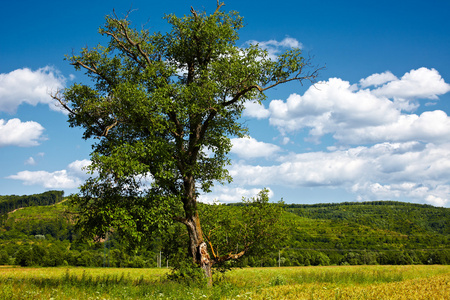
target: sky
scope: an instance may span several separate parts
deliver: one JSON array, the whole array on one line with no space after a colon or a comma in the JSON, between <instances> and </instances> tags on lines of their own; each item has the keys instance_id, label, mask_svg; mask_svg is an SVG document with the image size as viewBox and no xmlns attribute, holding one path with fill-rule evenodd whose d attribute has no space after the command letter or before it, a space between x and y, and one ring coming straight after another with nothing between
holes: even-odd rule
<instances>
[{"instance_id":1,"label":"sky","mask_svg":"<svg viewBox=\"0 0 450 300\"><path fill-rule=\"evenodd\" d=\"M234 179L231 184L216 185L211 193L199 196L201 201L235 202L255 195L263 188L269 188L271 200L303 204L384 200L402 201L450 208L450 28L450 1L288 1L245 1L229 0L222 9L240 11L246 25L240 32L239 48L254 43L265 47L273 58L291 47L300 47L315 66L323 68L315 85L291 83L269 91L263 105L247 104L241 121L249 128L249 137L242 139L232 138L231 163L228 169ZM130 17L135 27L164 32L170 28L162 16L173 13L179 16L188 14L191 6L198 10L215 11L215 0L168 1L9 1L2 3L0 11L0 27L3 31L0 46L0 195L19 195L41 193L47 190L64 190L66 195L77 192L78 188L88 177L83 169L89 162L92 141L82 140L82 129L69 127L66 116L48 95L78 82L90 83L83 73L77 71L63 58L84 48L104 44L108 41L97 33L104 21L104 17L115 12L120 16L133 9Z\"/></svg>"}]
</instances>

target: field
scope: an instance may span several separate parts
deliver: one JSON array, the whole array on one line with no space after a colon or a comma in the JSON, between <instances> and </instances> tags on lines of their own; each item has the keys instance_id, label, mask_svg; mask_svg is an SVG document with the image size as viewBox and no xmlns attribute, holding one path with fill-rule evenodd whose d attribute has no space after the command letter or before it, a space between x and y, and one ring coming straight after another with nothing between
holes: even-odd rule
<instances>
[{"instance_id":1,"label":"field","mask_svg":"<svg viewBox=\"0 0 450 300\"><path fill-rule=\"evenodd\" d=\"M450 299L450 266L433 265L431 266L355 266L268 268L252 268L236 269L223 276L216 276L213 288L203 287L197 284L176 283L165 279L166 269L75 268L34 268L0 267L0 299L428 299Z\"/></svg>"}]
</instances>

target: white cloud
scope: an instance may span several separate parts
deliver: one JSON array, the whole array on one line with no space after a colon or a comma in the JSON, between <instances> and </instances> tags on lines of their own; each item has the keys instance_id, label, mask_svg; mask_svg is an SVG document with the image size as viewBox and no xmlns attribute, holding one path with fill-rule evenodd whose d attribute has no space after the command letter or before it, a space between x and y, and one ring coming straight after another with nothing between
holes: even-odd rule
<instances>
[{"instance_id":1,"label":"white cloud","mask_svg":"<svg viewBox=\"0 0 450 300\"><path fill-rule=\"evenodd\" d=\"M215 186L212 193L207 194L203 194L199 196L199 201L205 203L212 203L216 202L225 203L238 202L242 201L243 197L247 199L258 196L257 195L263 188L252 188L248 189L240 187ZM269 199L271 199L274 194L272 190L268 189L269 191Z\"/></svg>"},{"instance_id":2,"label":"white cloud","mask_svg":"<svg viewBox=\"0 0 450 300\"><path fill-rule=\"evenodd\" d=\"M245 42L248 44L258 45L262 48L266 50L267 50L269 58L273 60L276 60L278 55L284 50L286 49L295 48L300 48L300 50L303 46L299 41L294 38L289 37L285 37L282 41L272 40L264 41L260 41L252 40Z\"/></svg>"},{"instance_id":3,"label":"white cloud","mask_svg":"<svg viewBox=\"0 0 450 300\"><path fill-rule=\"evenodd\" d=\"M23 171L19 172L15 175L12 175L7 178L24 181L23 182L24 185L37 185L42 186L45 188L53 189L68 188L74 188L78 187L81 183L78 178L69 175L65 169L60 171L51 172L43 171Z\"/></svg>"},{"instance_id":4,"label":"white cloud","mask_svg":"<svg viewBox=\"0 0 450 300\"><path fill-rule=\"evenodd\" d=\"M22 181L24 185L36 185L41 186L48 189L66 189L76 188L80 186L88 176L81 168L86 166L90 164L90 161L86 160L78 161L78 160L68 165L67 170L60 170L52 172L42 171L21 171L14 175L9 176L6 178Z\"/></svg>"},{"instance_id":5,"label":"white cloud","mask_svg":"<svg viewBox=\"0 0 450 300\"><path fill-rule=\"evenodd\" d=\"M26 165L37 165L38 161L36 161L36 159L40 159L40 158L44 157L45 153L44 152L41 152L37 153L34 157L32 156L27 159L24 163Z\"/></svg>"},{"instance_id":6,"label":"white cloud","mask_svg":"<svg viewBox=\"0 0 450 300\"><path fill-rule=\"evenodd\" d=\"M270 111L264 107L265 106L256 102L246 102L245 105L245 109L243 113L243 116L254 117L252 118L260 119L264 119L269 117L270 113Z\"/></svg>"},{"instance_id":7,"label":"white cloud","mask_svg":"<svg viewBox=\"0 0 450 300\"><path fill-rule=\"evenodd\" d=\"M404 199L418 203L429 204L431 205L444 207L450 205L450 200L448 196L450 191L450 185L442 185L438 187L430 187L420 184L412 182L407 182L399 184L386 184L374 183L356 184L352 187L352 191L358 195L357 198L358 201L387 200L404 200Z\"/></svg>"},{"instance_id":8,"label":"white cloud","mask_svg":"<svg viewBox=\"0 0 450 300\"><path fill-rule=\"evenodd\" d=\"M61 110L56 106L54 105L54 101L49 95L50 92L55 91L64 87L66 80L56 69L47 66L34 71L27 68L19 69L13 71L9 73L0 74L0 111L11 113L15 113L19 105L25 103L36 106L39 103L48 104L51 109L56 110Z\"/></svg>"},{"instance_id":9,"label":"white cloud","mask_svg":"<svg viewBox=\"0 0 450 300\"><path fill-rule=\"evenodd\" d=\"M91 165L91 161L86 159L82 160L77 160L69 164L68 167L69 172L75 176L84 180L88 178L87 172L86 168L90 165Z\"/></svg>"},{"instance_id":10,"label":"white cloud","mask_svg":"<svg viewBox=\"0 0 450 300\"><path fill-rule=\"evenodd\" d=\"M14 118L6 122L4 119L0 119L0 147L11 146L27 147L40 145L40 141L47 139L43 135L44 128L38 123L33 121L21 122L21 120Z\"/></svg>"},{"instance_id":11,"label":"white cloud","mask_svg":"<svg viewBox=\"0 0 450 300\"><path fill-rule=\"evenodd\" d=\"M335 150L327 152L315 152L289 155L281 157L278 165L265 166L240 163L230 166L230 173L236 182L243 186L263 186L276 185L296 188L320 186L334 188L343 188L354 194L357 200L406 200L442 206L450 205L450 143L438 145L414 142L406 143L383 143L368 147L357 147L344 150Z\"/></svg>"},{"instance_id":12,"label":"white cloud","mask_svg":"<svg viewBox=\"0 0 450 300\"><path fill-rule=\"evenodd\" d=\"M444 94L450 91L450 84L447 84L437 71L434 69L420 68L416 70L412 70L404 75L401 79L391 81L384 85L373 91L374 95L380 96L404 98L437 99L437 96Z\"/></svg>"},{"instance_id":13,"label":"white cloud","mask_svg":"<svg viewBox=\"0 0 450 300\"><path fill-rule=\"evenodd\" d=\"M268 186L270 184L274 184L294 187L297 186L305 187L316 186L339 186L345 183L354 181L364 173L366 161L356 156L354 152L350 151L337 151L332 153L324 152L316 152L297 154L292 154L280 158L281 162L279 165L265 166L254 166L247 164L234 164L230 169L230 173L236 182L243 184Z\"/></svg>"},{"instance_id":14,"label":"white cloud","mask_svg":"<svg viewBox=\"0 0 450 300\"><path fill-rule=\"evenodd\" d=\"M432 195L428 195L426 198L426 203L436 206L444 207L445 206L449 203L449 199L447 198L443 198Z\"/></svg>"},{"instance_id":15,"label":"white cloud","mask_svg":"<svg viewBox=\"0 0 450 300\"><path fill-rule=\"evenodd\" d=\"M360 84L362 88L365 88L371 86L379 86L391 81L399 79L389 71L379 74L377 73L370 76L366 78L360 80Z\"/></svg>"},{"instance_id":16,"label":"white cloud","mask_svg":"<svg viewBox=\"0 0 450 300\"><path fill-rule=\"evenodd\" d=\"M440 110L434 111L426 111L419 116L415 114L405 115L400 115L395 122L383 124L379 126L356 127L343 129L336 131L334 137L341 142L349 144L368 143L373 143L383 141L397 142L416 141L439 143L445 143L450 141L450 117L444 112Z\"/></svg>"},{"instance_id":17,"label":"white cloud","mask_svg":"<svg viewBox=\"0 0 450 300\"><path fill-rule=\"evenodd\" d=\"M269 107L270 116L269 120L270 124L277 127L283 136L305 128L309 128L310 140L319 141L324 134L332 134L339 143L350 144L412 141L417 140L427 142L440 143L449 141L450 125L450 120L446 113L438 110L425 112L420 115L404 113L415 110L419 105L415 99L424 98L434 99L441 95L450 91L450 85L445 82L436 70L432 69L421 68L405 74L401 79L397 79L389 72L370 76L360 81L363 86L382 84L379 88L373 90L367 89L361 89L339 78L331 78L326 81L320 82L306 91L303 95L291 94L286 101L280 100L271 100Z\"/></svg>"},{"instance_id":18,"label":"white cloud","mask_svg":"<svg viewBox=\"0 0 450 300\"><path fill-rule=\"evenodd\" d=\"M270 123L285 132L292 132L307 127L311 128L310 134L313 136L321 136L328 133L333 132L341 128L379 125L394 121L398 118L399 112L395 108L394 104L386 98L373 96L368 90L358 90L348 82L337 78L332 78L325 82L319 82L315 86L308 89L303 96L296 94L291 94L285 102L281 100L274 100L270 102L269 109L271 114L269 119Z\"/></svg>"},{"instance_id":19,"label":"white cloud","mask_svg":"<svg viewBox=\"0 0 450 300\"><path fill-rule=\"evenodd\" d=\"M268 158L274 155L282 149L278 146L273 144L257 141L256 139L249 137L245 138L235 138L231 139L232 145L231 153L237 154L239 157L248 159L249 158L264 157Z\"/></svg>"},{"instance_id":20,"label":"white cloud","mask_svg":"<svg viewBox=\"0 0 450 300\"><path fill-rule=\"evenodd\" d=\"M36 165L36 162L34 158L33 157L29 157L25 162L25 165Z\"/></svg>"},{"instance_id":21,"label":"white cloud","mask_svg":"<svg viewBox=\"0 0 450 300\"><path fill-rule=\"evenodd\" d=\"M288 137L283 137L282 140L281 144L282 143L284 145L286 145L290 142L290 138Z\"/></svg>"}]
</instances>

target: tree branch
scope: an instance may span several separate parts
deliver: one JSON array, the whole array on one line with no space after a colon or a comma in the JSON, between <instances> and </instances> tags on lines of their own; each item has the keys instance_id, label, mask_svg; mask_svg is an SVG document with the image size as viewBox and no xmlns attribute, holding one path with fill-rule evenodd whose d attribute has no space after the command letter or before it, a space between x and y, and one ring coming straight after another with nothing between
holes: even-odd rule
<instances>
[{"instance_id":1,"label":"tree branch","mask_svg":"<svg viewBox=\"0 0 450 300\"><path fill-rule=\"evenodd\" d=\"M60 96L57 96L61 93L60 92L58 89L55 94L51 93L49 94L51 98L52 98L60 103L63 108L71 114L76 115L77 115L67 104L65 101L64 102Z\"/></svg>"},{"instance_id":2,"label":"tree branch","mask_svg":"<svg viewBox=\"0 0 450 300\"><path fill-rule=\"evenodd\" d=\"M122 29L122 33L126 39L132 46L136 47L141 56L145 59L148 65L150 65L152 64L150 59L148 55L143 50L140 45L142 42L143 41L136 42L132 40L128 33L127 28L118 18L117 15L116 16L114 12L115 17L115 21L119 24ZM126 17L125 20L128 16L128 13Z\"/></svg>"},{"instance_id":3,"label":"tree branch","mask_svg":"<svg viewBox=\"0 0 450 300\"><path fill-rule=\"evenodd\" d=\"M101 133L97 131L96 135L97 135L98 138L103 137L107 137L109 130L110 130L118 124L118 120L114 117L115 121L113 124L109 125L108 126L99 122L98 118L92 117L90 114L86 113L89 118L93 120L96 125L100 127ZM58 91L54 94L50 93L50 97L55 100L59 102L62 107L71 114L75 116L79 116L79 115L76 111L72 110L62 98L60 95L59 97L60 91ZM86 123L83 123L89 128L93 129L93 127Z\"/></svg>"},{"instance_id":4,"label":"tree branch","mask_svg":"<svg viewBox=\"0 0 450 300\"><path fill-rule=\"evenodd\" d=\"M185 225L188 225L187 219L182 217L177 216L173 216L172 219L181 223Z\"/></svg>"},{"instance_id":5,"label":"tree branch","mask_svg":"<svg viewBox=\"0 0 450 300\"><path fill-rule=\"evenodd\" d=\"M217 7L213 15L215 15L217 12L218 14L218 12L222 6L225 6L225 3L224 2L220 3L219 4L219 0L217 0Z\"/></svg>"},{"instance_id":6,"label":"tree branch","mask_svg":"<svg viewBox=\"0 0 450 300\"><path fill-rule=\"evenodd\" d=\"M136 54L123 44L123 43L116 35L111 32L107 31L103 32L107 35L108 35L114 39L122 49L125 53L142 67L146 67L141 63L143 62L139 61L138 57Z\"/></svg>"},{"instance_id":7,"label":"tree branch","mask_svg":"<svg viewBox=\"0 0 450 300\"><path fill-rule=\"evenodd\" d=\"M239 100L239 98L243 96L249 92L254 89L257 89L261 93L267 90L275 87L281 84L287 83L293 81L299 81L301 84L303 80L308 80L314 83L314 79L318 76L318 71L322 69L321 67L310 74L301 77L297 76L302 72L300 71L295 77L282 80L279 80L272 84L268 86L264 87L262 87L256 84L251 86L245 87L240 91L230 100L222 103L223 106L228 106L232 104L233 104Z\"/></svg>"},{"instance_id":8,"label":"tree branch","mask_svg":"<svg viewBox=\"0 0 450 300\"><path fill-rule=\"evenodd\" d=\"M93 73L97 75L104 80L111 86L114 86L114 83L106 77L104 76L100 73L95 65L95 64L91 67L87 65L79 60L74 61L76 62L70 63L75 66L80 66Z\"/></svg>"},{"instance_id":9,"label":"tree branch","mask_svg":"<svg viewBox=\"0 0 450 300\"><path fill-rule=\"evenodd\" d=\"M118 123L117 119L114 116L115 121L114 123L106 127L102 134L102 136L106 137L108 134L109 130L116 126Z\"/></svg>"},{"instance_id":10,"label":"tree branch","mask_svg":"<svg viewBox=\"0 0 450 300\"><path fill-rule=\"evenodd\" d=\"M238 259L244 255L248 249L249 248L245 248L245 249L238 253L234 254L230 253L223 256L219 257L213 261L216 263L224 262L229 260L234 259L234 260Z\"/></svg>"},{"instance_id":11,"label":"tree branch","mask_svg":"<svg viewBox=\"0 0 450 300\"><path fill-rule=\"evenodd\" d=\"M193 7L191 6L190 12L192 13L196 20L197 20L198 16L197 13Z\"/></svg>"},{"instance_id":12,"label":"tree branch","mask_svg":"<svg viewBox=\"0 0 450 300\"><path fill-rule=\"evenodd\" d=\"M244 95L254 89L258 89L258 91L262 92L266 89L262 89L259 85L251 85L253 86L246 87L240 91L230 100L222 103L222 106L226 107L238 101L240 97Z\"/></svg>"},{"instance_id":13,"label":"tree branch","mask_svg":"<svg viewBox=\"0 0 450 300\"><path fill-rule=\"evenodd\" d=\"M210 246L211 251L213 255L214 259L217 259L218 255L217 253L217 256L214 250L213 246L209 238L209 236L205 236L206 240L207 238L208 243Z\"/></svg>"}]
</instances>

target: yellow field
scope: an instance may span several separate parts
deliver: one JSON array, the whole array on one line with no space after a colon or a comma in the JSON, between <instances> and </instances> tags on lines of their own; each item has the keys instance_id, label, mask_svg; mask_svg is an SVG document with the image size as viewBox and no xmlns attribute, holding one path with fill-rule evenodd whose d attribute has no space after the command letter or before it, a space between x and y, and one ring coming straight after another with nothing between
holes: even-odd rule
<instances>
[{"instance_id":1,"label":"yellow field","mask_svg":"<svg viewBox=\"0 0 450 300\"><path fill-rule=\"evenodd\" d=\"M424 299L422 300L450 299L450 276L448 275L440 275L429 278L412 279L399 282L364 285L346 285L344 286L336 284L305 284L287 285L263 289L259 293L252 295L251 299L375 299Z\"/></svg>"},{"instance_id":2,"label":"yellow field","mask_svg":"<svg viewBox=\"0 0 450 300\"><path fill-rule=\"evenodd\" d=\"M166 269L72 268L16 268L0 267L0 299L414 299L450 299L450 266L435 266L371 266L319 267L261 268L249 268L233 270L221 278L217 277L213 288L169 282L165 278Z\"/></svg>"}]
</instances>

